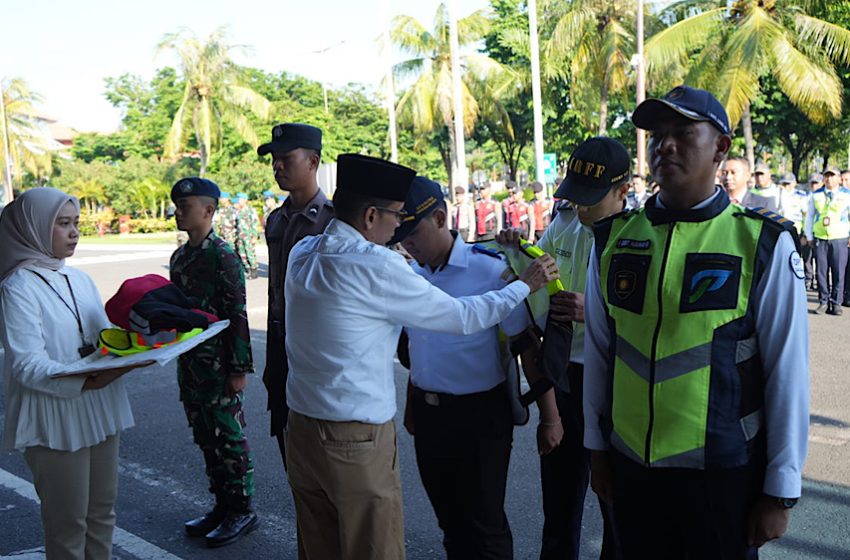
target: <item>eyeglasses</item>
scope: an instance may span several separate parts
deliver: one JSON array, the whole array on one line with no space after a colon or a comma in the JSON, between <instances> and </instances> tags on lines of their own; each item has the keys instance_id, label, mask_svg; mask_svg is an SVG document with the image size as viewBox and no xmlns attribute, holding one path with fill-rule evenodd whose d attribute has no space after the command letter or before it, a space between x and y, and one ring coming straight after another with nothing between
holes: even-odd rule
<instances>
[{"instance_id":1,"label":"eyeglasses","mask_svg":"<svg viewBox=\"0 0 850 560\"><path fill-rule=\"evenodd\" d=\"M408 213L404 210L394 210L390 208L378 206L372 206L377 210L392 214L395 216L398 221L403 221L407 217Z\"/></svg>"}]
</instances>

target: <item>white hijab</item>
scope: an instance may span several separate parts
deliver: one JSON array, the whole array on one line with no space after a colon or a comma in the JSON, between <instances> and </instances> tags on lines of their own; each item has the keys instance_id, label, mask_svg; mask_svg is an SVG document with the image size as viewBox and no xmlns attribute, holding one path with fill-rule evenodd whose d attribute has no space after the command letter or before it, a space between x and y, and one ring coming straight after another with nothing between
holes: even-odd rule
<instances>
[{"instance_id":1,"label":"white hijab","mask_svg":"<svg viewBox=\"0 0 850 560\"><path fill-rule=\"evenodd\" d=\"M59 270L64 264L64 260L55 256L52 245L54 223L62 207L68 202L72 202L78 211L80 207L77 198L51 187L37 187L26 191L4 208L0 217L0 286L18 269L31 264L35 264L53 270Z\"/></svg>"}]
</instances>

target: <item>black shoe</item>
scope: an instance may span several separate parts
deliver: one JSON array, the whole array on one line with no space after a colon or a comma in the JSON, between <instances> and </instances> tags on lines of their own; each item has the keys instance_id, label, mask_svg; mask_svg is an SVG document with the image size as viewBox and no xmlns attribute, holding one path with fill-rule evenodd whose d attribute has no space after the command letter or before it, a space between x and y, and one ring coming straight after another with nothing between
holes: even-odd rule
<instances>
[{"instance_id":1,"label":"black shoe","mask_svg":"<svg viewBox=\"0 0 850 560\"><path fill-rule=\"evenodd\" d=\"M257 514L251 510L247 512L229 512L221 523L214 529L206 535L206 543L207 547L214 548L228 545L236 541L243 536L248 534L257 528L259 524L259 520Z\"/></svg>"},{"instance_id":2,"label":"black shoe","mask_svg":"<svg viewBox=\"0 0 850 560\"><path fill-rule=\"evenodd\" d=\"M826 304L819 304L815 310L814 309L814 314L819 315L823 314L827 309L827 308Z\"/></svg>"},{"instance_id":3,"label":"black shoe","mask_svg":"<svg viewBox=\"0 0 850 560\"><path fill-rule=\"evenodd\" d=\"M836 305L831 308L831 309L827 310L827 314L836 316L840 316L843 315L843 311L841 307Z\"/></svg>"},{"instance_id":4,"label":"black shoe","mask_svg":"<svg viewBox=\"0 0 850 560\"><path fill-rule=\"evenodd\" d=\"M191 537L203 537L220 525L226 516L226 511L224 507L217 507L200 517L187 522L184 525L187 534Z\"/></svg>"}]
</instances>

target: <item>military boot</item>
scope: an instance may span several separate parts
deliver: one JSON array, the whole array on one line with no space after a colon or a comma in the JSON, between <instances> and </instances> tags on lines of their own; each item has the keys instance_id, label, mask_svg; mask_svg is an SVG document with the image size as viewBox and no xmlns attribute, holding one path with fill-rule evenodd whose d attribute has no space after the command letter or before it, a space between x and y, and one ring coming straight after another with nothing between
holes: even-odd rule
<instances>
[{"instance_id":1,"label":"military boot","mask_svg":"<svg viewBox=\"0 0 850 560\"><path fill-rule=\"evenodd\" d=\"M220 546L226 546L235 542L255 529L260 524L260 520L252 509L250 499L231 505L227 508L227 513L218 526L207 534L207 546L211 548L216 548Z\"/></svg>"},{"instance_id":2,"label":"military boot","mask_svg":"<svg viewBox=\"0 0 850 560\"><path fill-rule=\"evenodd\" d=\"M197 518L186 522L184 525L187 535L191 537L203 537L220 525L226 516L227 510L223 504L217 504L212 510Z\"/></svg>"}]
</instances>

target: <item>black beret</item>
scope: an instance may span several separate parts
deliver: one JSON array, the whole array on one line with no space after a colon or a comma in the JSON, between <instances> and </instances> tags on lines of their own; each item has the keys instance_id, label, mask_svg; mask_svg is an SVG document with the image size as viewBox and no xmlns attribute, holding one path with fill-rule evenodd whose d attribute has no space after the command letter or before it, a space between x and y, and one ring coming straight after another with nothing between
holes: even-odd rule
<instances>
[{"instance_id":1,"label":"black beret","mask_svg":"<svg viewBox=\"0 0 850 560\"><path fill-rule=\"evenodd\" d=\"M295 123L287 123L274 126L272 130L272 140L269 142L258 147L257 151L258 155L262 156L272 152L286 153L299 148L312 149L321 152L322 148L322 132L319 128L305 124Z\"/></svg>"},{"instance_id":2,"label":"black beret","mask_svg":"<svg viewBox=\"0 0 850 560\"><path fill-rule=\"evenodd\" d=\"M210 180L198 177L186 177L177 181L172 188L171 193L171 199L175 202L179 199L191 196L206 196L218 200L220 196L220 190L217 184Z\"/></svg>"},{"instance_id":3,"label":"black beret","mask_svg":"<svg viewBox=\"0 0 850 560\"><path fill-rule=\"evenodd\" d=\"M412 181L417 174L414 170L391 162L372 157L355 154L340 154L337 159L337 189L401 202L405 201Z\"/></svg>"}]
</instances>

